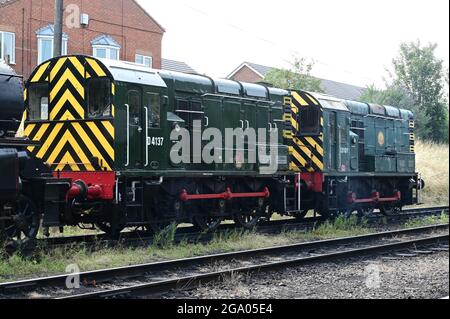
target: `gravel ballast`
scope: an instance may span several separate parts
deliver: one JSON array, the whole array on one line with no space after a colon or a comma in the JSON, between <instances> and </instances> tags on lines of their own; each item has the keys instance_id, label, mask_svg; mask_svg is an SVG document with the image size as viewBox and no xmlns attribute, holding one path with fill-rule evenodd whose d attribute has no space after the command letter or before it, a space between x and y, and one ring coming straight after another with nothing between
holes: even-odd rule
<instances>
[{"instance_id":1,"label":"gravel ballast","mask_svg":"<svg viewBox=\"0 0 450 319\"><path fill-rule=\"evenodd\" d=\"M277 272L265 272L250 276L237 275L233 278L228 278L222 283L217 283L189 291L180 291L167 294L162 298L200 298L235 299L239 298L274 299L353 299L370 298L406 299L410 298L419 299L439 299L449 295L449 252L436 252L429 255L419 255L415 257L397 257L393 255L349 259L326 263L292 268Z\"/></svg>"}]
</instances>

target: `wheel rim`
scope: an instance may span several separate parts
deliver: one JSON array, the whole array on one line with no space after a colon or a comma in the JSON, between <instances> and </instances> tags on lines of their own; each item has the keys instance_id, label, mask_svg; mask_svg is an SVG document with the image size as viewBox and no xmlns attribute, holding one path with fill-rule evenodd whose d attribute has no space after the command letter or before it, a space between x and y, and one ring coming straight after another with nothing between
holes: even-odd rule
<instances>
[{"instance_id":1,"label":"wheel rim","mask_svg":"<svg viewBox=\"0 0 450 319\"><path fill-rule=\"evenodd\" d=\"M195 217L194 218L194 225L204 231L211 232L217 230L220 226L224 218L220 217L202 216L197 216Z\"/></svg>"},{"instance_id":2,"label":"wheel rim","mask_svg":"<svg viewBox=\"0 0 450 319\"><path fill-rule=\"evenodd\" d=\"M386 216L393 216L397 214L400 210L398 208L394 207L381 207L380 210L381 213Z\"/></svg>"},{"instance_id":3,"label":"wheel rim","mask_svg":"<svg viewBox=\"0 0 450 319\"><path fill-rule=\"evenodd\" d=\"M259 221L261 217L256 215L255 212L250 213L252 214L236 214L234 218L235 222L240 226L244 228L250 229L255 227Z\"/></svg>"},{"instance_id":4,"label":"wheel rim","mask_svg":"<svg viewBox=\"0 0 450 319\"><path fill-rule=\"evenodd\" d=\"M146 230L149 236L159 236L162 238L172 238L172 235L175 234L178 226L177 223L173 222L172 223L168 222L153 222L146 226L145 227Z\"/></svg>"},{"instance_id":5,"label":"wheel rim","mask_svg":"<svg viewBox=\"0 0 450 319\"><path fill-rule=\"evenodd\" d=\"M297 213L293 216L297 219L304 219L308 213L308 211L301 211Z\"/></svg>"},{"instance_id":6,"label":"wheel rim","mask_svg":"<svg viewBox=\"0 0 450 319\"><path fill-rule=\"evenodd\" d=\"M120 227L116 228L113 228L112 223L109 221L105 221L103 222L96 223L97 228L98 228L109 236L113 238L115 238L119 237L121 232L124 229Z\"/></svg>"},{"instance_id":7,"label":"wheel rim","mask_svg":"<svg viewBox=\"0 0 450 319\"><path fill-rule=\"evenodd\" d=\"M21 196L17 202L12 205L14 212L12 216L9 216L13 219L9 220L3 222L2 236L4 240L22 240L24 237L30 239L35 239L39 231L40 223L40 216L32 200L25 196Z\"/></svg>"},{"instance_id":8,"label":"wheel rim","mask_svg":"<svg viewBox=\"0 0 450 319\"><path fill-rule=\"evenodd\" d=\"M374 211L374 209L372 208L368 208L366 209L358 209L357 212L359 217L369 217L373 215Z\"/></svg>"}]
</instances>

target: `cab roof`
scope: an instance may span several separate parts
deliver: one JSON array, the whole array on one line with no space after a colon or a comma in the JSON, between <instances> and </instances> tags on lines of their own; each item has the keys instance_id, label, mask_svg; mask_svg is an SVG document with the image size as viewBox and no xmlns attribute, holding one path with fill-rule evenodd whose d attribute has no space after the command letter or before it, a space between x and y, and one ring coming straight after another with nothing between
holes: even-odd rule
<instances>
[{"instance_id":1,"label":"cab roof","mask_svg":"<svg viewBox=\"0 0 450 319\"><path fill-rule=\"evenodd\" d=\"M120 61L104 59L99 59L110 72L114 78L115 81L131 83L165 88L167 87L165 83L159 74L154 70L150 68L133 63L124 61Z\"/></svg>"}]
</instances>

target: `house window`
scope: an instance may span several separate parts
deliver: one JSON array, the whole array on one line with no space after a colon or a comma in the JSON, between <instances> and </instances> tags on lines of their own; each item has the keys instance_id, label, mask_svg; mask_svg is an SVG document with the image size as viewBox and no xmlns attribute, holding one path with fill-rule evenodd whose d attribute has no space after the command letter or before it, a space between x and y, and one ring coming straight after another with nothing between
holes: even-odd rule
<instances>
[{"instance_id":1,"label":"house window","mask_svg":"<svg viewBox=\"0 0 450 319\"><path fill-rule=\"evenodd\" d=\"M49 119L48 104L48 94L49 96L48 84L32 84L29 89L29 120L34 121L47 120Z\"/></svg>"},{"instance_id":2,"label":"house window","mask_svg":"<svg viewBox=\"0 0 450 319\"><path fill-rule=\"evenodd\" d=\"M40 64L54 57L53 55L54 37L52 36L38 36L38 64ZM68 42L68 38L63 38L62 43L62 55L67 55Z\"/></svg>"},{"instance_id":3,"label":"house window","mask_svg":"<svg viewBox=\"0 0 450 319\"><path fill-rule=\"evenodd\" d=\"M115 47L105 46L93 46L93 56L97 58L100 58L114 60L119 60L119 54L120 49Z\"/></svg>"},{"instance_id":4,"label":"house window","mask_svg":"<svg viewBox=\"0 0 450 319\"><path fill-rule=\"evenodd\" d=\"M93 56L97 58L107 59L114 60L119 60L120 54L120 50L121 46L115 39L110 36L106 34L102 34L96 38L91 41L92 46L93 50Z\"/></svg>"},{"instance_id":5,"label":"house window","mask_svg":"<svg viewBox=\"0 0 450 319\"><path fill-rule=\"evenodd\" d=\"M15 34L13 33L0 31L0 60L6 61L10 64L14 64L15 62Z\"/></svg>"},{"instance_id":6,"label":"house window","mask_svg":"<svg viewBox=\"0 0 450 319\"><path fill-rule=\"evenodd\" d=\"M135 62L138 64L148 67L152 68L152 57L148 56L140 55L141 54L136 54Z\"/></svg>"}]
</instances>

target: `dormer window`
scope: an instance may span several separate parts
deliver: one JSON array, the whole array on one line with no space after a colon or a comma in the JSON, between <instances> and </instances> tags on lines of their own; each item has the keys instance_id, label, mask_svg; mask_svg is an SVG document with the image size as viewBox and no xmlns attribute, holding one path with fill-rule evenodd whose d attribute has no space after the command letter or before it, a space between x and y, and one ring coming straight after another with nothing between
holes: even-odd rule
<instances>
[{"instance_id":1,"label":"dormer window","mask_svg":"<svg viewBox=\"0 0 450 319\"><path fill-rule=\"evenodd\" d=\"M53 55L54 39L54 25L49 25L45 27L40 29L36 33L38 40L38 65L54 57ZM69 39L67 34L63 33L62 48L62 55L67 55L68 49L68 39Z\"/></svg>"},{"instance_id":2,"label":"dormer window","mask_svg":"<svg viewBox=\"0 0 450 319\"><path fill-rule=\"evenodd\" d=\"M120 60L120 46L111 36L107 35L101 35L95 39L91 42L93 49L93 56L97 58L115 60Z\"/></svg>"}]
</instances>

